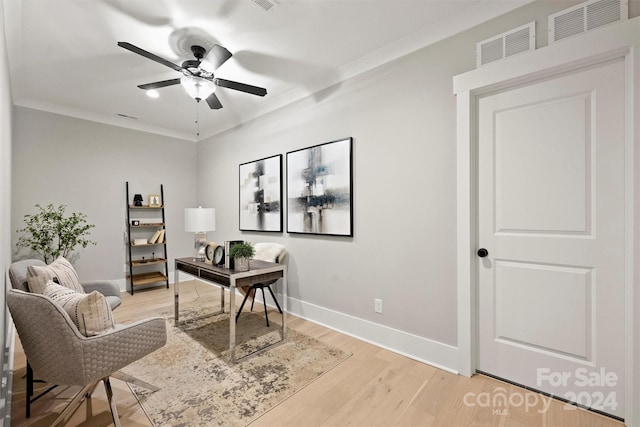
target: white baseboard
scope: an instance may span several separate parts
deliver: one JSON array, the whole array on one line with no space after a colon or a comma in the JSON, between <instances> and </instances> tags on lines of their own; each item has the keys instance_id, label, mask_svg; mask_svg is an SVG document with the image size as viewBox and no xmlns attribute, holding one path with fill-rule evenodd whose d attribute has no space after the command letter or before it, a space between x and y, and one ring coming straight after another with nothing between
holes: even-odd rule
<instances>
[{"instance_id":1,"label":"white baseboard","mask_svg":"<svg viewBox=\"0 0 640 427\"><path fill-rule=\"evenodd\" d=\"M287 311L294 315L364 341L416 360L458 375L457 364L459 356L457 347L445 344L359 318L292 298L287 298Z\"/></svg>"}]
</instances>

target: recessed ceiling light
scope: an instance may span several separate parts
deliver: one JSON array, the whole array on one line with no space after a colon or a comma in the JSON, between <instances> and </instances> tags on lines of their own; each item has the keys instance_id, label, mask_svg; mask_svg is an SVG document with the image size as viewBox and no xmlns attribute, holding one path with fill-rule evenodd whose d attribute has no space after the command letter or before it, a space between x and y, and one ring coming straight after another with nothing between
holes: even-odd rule
<instances>
[{"instance_id":1,"label":"recessed ceiling light","mask_svg":"<svg viewBox=\"0 0 640 427\"><path fill-rule=\"evenodd\" d=\"M151 89L146 91L147 96L151 98L157 98L159 97L159 93L155 90Z\"/></svg>"}]
</instances>

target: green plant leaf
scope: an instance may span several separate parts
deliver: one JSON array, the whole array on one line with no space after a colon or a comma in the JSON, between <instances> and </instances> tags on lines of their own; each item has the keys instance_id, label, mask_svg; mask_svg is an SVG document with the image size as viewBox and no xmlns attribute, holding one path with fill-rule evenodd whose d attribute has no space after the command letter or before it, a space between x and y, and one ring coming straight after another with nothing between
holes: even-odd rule
<instances>
[{"instance_id":1,"label":"green plant leaf","mask_svg":"<svg viewBox=\"0 0 640 427\"><path fill-rule=\"evenodd\" d=\"M16 247L29 249L39 255L45 263L50 263L59 256L69 257L78 246L85 248L89 245L96 245L95 241L89 240L90 230L96 226L87 222L87 216L82 213L72 213L69 217L65 216L66 205L54 206L50 204L43 208L40 204L36 204L37 213L24 215L24 227L17 230L20 235L16 243Z\"/></svg>"},{"instance_id":2,"label":"green plant leaf","mask_svg":"<svg viewBox=\"0 0 640 427\"><path fill-rule=\"evenodd\" d=\"M232 246L229 252L229 256L232 258L252 258L255 252L253 245L249 242L242 242L244 243L239 243Z\"/></svg>"}]
</instances>

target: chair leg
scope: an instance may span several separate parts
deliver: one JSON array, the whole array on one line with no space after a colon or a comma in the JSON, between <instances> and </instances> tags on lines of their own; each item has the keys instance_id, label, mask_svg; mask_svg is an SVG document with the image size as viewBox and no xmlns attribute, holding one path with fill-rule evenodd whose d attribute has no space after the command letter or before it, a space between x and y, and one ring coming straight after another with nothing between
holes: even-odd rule
<instances>
[{"instance_id":1,"label":"chair leg","mask_svg":"<svg viewBox=\"0 0 640 427\"><path fill-rule=\"evenodd\" d=\"M98 385L98 382L94 382L93 388L87 390L86 395L86 419L88 419L92 416L93 412L92 404L92 400L91 398L93 393Z\"/></svg>"},{"instance_id":2,"label":"chair leg","mask_svg":"<svg viewBox=\"0 0 640 427\"><path fill-rule=\"evenodd\" d=\"M103 380L106 393L111 411L113 422L115 427L121 427L121 426L117 410L116 402L113 398L113 394L110 382L109 377L105 377Z\"/></svg>"},{"instance_id":3,"label":"chair leg","mask_svg":"<svg viewBox=\"0 0 640 427\"><path fill-rule=\"evenodd\" d=\"M34 379L33 375L33 371L27 359L26 380L26 391L25 408L25 412L26 418L30 418L30 410L31 404L40 398L44 395L52 390L58 386L56 385L51 385L46 389L38 394L36 397L32 398L34 391L34 383L37 382L44 383L44 381Z\"/></svg>"},{"instance_id":4,"label":"chair leg","mask_svg":"<svg viewBox=\"0 0 640 427\"><path fill-rule=\"evenodd\" d=\"M95 388L96 382L91 383L86 385L78 392L64 409L50 427L56 427L61 423L65 421L77 410L79 406L86 398L88 393Z\"/></svg>"},{"instance_id":5,"label":"chair leg","mask_svg":"<svg viewBox=\"0 0 640 427\"><path fill-rule=\"evenodd\" d=\"M255 294L259 288L262 292L264 309L265 311L266 324L268 328L270 326L268 317L268 313L264 288L267 287L280 313L284 313L283 312L277 300L273 291L269 285L260 285L255 285L250 288L245 295L239 310L236 316L236 323L238 319L246 302L247 298L251 295L252 296L251 311L253 311L255 300Z\"/></svg>"},{"instance_id":6,"label":"chair leg","mask_svg":"<svg viewBox=\"0 0 640 427\"><path fill-rule=\"evenodd\" d=\"M30 416L31 397L33 394L33 371L28 361L27 360L27 364L26 387L26 397L25 401L26 405L26 418L29 418Z\"/></svg>"},{"instance_id":7,"label":"chair leg","mask_svg":"<svg viewBox=\"0 0 640 427\"><path fill-rule=\"evenodd\" d=\"M280 313L284 313L283 312L279 304L277 299L276 299L275 295L270 286L267 286L268 289Z\"/></svg>"},{"instance_id":8,"label":"chair leg","mask_svg":"<svg viewBox=\"0 0 640 427\"><path fill-rule=\"evenodd\" d=\"M266 323L267 327L269 327L268 311L267 308L266 299L264 289L264 287L259 288L261 289L263 297L263 304L265 313Z\"/></svg>"},{"instance_id":9,"label":"chair leg","mask_svg":"<svg viewBox=\"0 0 640 427\"><path fill-rule=\"evenodd\" d=\"M159 387L153 385L130 375L126 374L121 371L117 371L113 373L112 372L111 377L115 378L137 386L145 388L153 392L158 391Z\"/></svg>"},{"instance_id":10,"label":"chair leg","mask_svg":"<svg viewBox=\"0 0 640 427\"><path fill-rule=\"evenodd\" d=\"M245 296L237 313L235 318L236 324L245 304L247 299L251 293L251 290L254 288L250 288L245 295Z\"/></svg>"}]
</instances>

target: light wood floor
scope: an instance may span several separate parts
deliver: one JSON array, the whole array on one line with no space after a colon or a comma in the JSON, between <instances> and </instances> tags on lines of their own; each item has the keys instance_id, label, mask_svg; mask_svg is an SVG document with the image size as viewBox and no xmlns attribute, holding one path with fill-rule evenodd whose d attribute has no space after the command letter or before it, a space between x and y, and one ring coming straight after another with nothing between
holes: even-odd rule
<instances>
[{"instance_id":1,"label":"light wood floor","mask_svg":"<svg viewBox=\"0 0 640 427\"><path fill-rule=\"evenodd\" d=\"M521 389L480 375L468 378L438 369L293 316L288 316L288 326L324 342L351 352L351 357L253 422L251 427L297 426L558 426L621 427L622 423ZM25 356L17 339L15 354L12 406L12 426L49 426L77 389L65 388L49 393L33 404L31 417L25 420ZM172 309L174 290L160 287L137 292L134 296L123 294L123 304L114 313L117 322L126 323ZM103 426L112 425L103 387L100 385L90 400L79 408L67 425L72 426ZM122 426L152 426L126 383L113 378L112 383ZM220 297L217 288L193 281L181 284L181 304L202 296L216 300ZM505 395L510 406L501 406L501 400L497 399L497 405L491 406L491 400Z\"/></svg>"}]
</instances>

